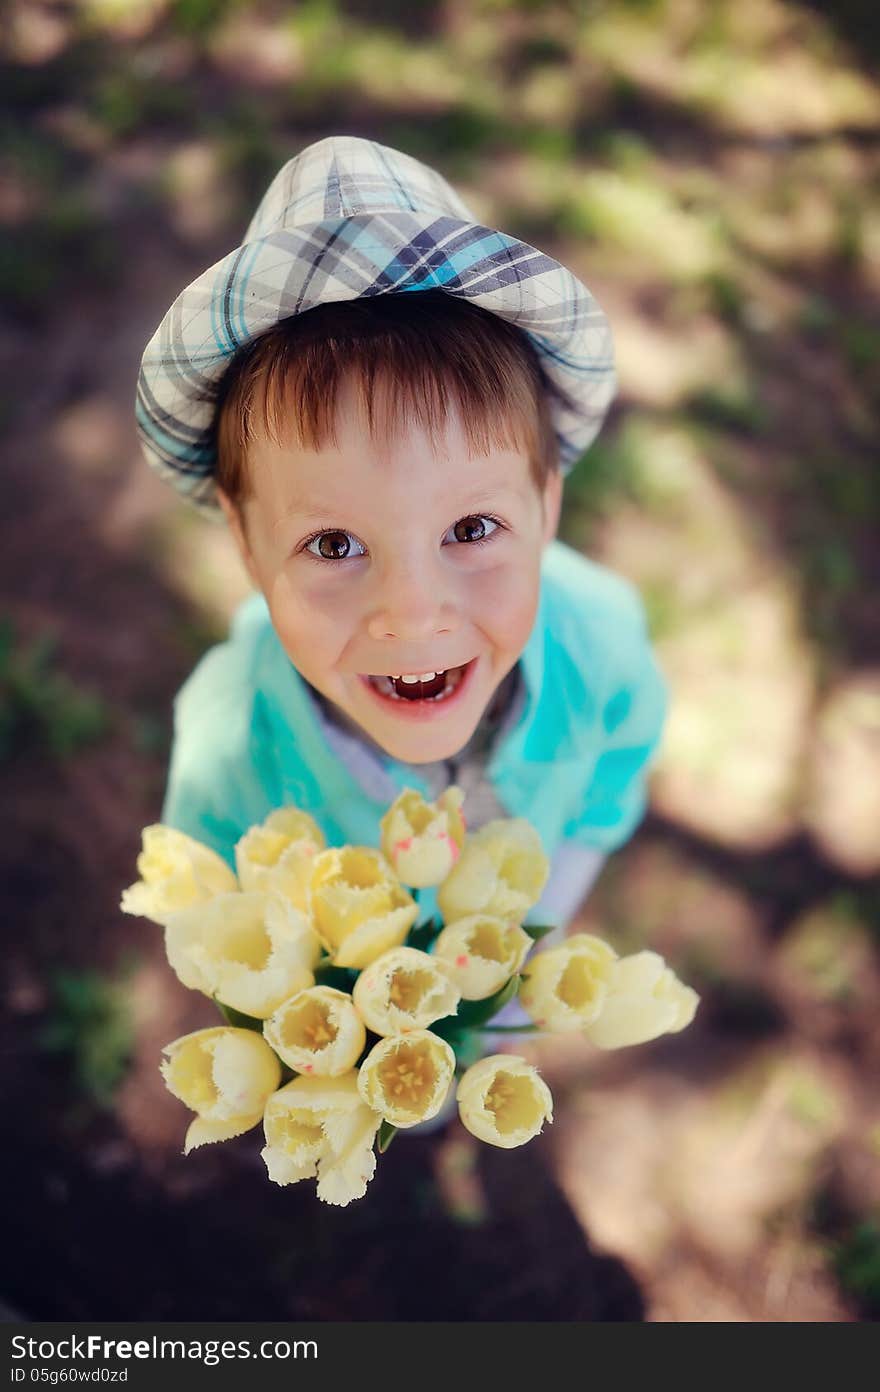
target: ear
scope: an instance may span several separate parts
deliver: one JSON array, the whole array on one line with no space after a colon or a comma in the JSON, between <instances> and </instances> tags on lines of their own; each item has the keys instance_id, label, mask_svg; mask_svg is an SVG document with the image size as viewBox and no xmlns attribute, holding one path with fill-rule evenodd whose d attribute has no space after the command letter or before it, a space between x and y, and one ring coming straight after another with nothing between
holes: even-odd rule
<instances>
[{"instance_id":1,"label":"ear","mask_svg":"<svg viewBox=\"0 0 880 1392\"><path fill-rule=\"evenodd\" d=\"M564 479L561 469L557 467L551 470L546 481L542 495L544 518L543 541L544 545L548 544L555 536L557 531L561 512Z\"/></svg>"},{"instance_id":2,"label":"ear","mask_svg":"<svg viewBox=\"0 0 880 1392\"><path fill-rule=\"evenodd\" d=\"M247 534L242 512L235 506L219 484L216 488L217 497L224 513L230 531L233 537L243 563L252 581L257 588L261 588Z\"/></svg>"}]
</instances>

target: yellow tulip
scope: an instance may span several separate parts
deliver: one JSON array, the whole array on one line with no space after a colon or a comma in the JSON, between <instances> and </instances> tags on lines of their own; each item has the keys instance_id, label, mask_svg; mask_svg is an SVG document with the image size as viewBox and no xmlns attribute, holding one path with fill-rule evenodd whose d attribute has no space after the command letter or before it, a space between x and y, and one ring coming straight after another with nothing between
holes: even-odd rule
<instances>
[{"instance_id":1,"label":"yellow tulip","mask_svg":"<svg viewBox=\"0 0 880 1392\"><path fill-rule=\"evenodd\" d=\"M491 821L474 833L467 836L459 859L437 891L437 903L445 924L480 913L520 924L527 912L538 900L549 876L549 861L544 853L538 832L523 817Z\"/></svg>"},{"instance_id":2,"label":"yellow tulip","mask_svg":"<svg viewBox=\"0 0 880 1392\"><path fill-rule=\"evenodd\" d=\"M460 811L464 793L456 786L451 786L444 791L436 802L426 802L420 792L405 788L391 805L380 821L382 850L403 884L413 887L428 887L437 885L446 877L459 856L465 835L465 826Z\"/></svg>"},{"instance_id":3,"label":"yellow tulip","mask_svg":"<svg viewBox=\"0 0 880 1392\"><path fill-rule=\"evenodd\" d=\"M315 985L302 990L281 1004L264 1023L263 1031L265 1039L284 1062L297 1072L322 1076L339 1076L353 1069L366 1044L366 1030L349 994L330 987Z\"/></svg>"},{"instance_id":4,"label":"yellow tulip","mask_svg":"<svg viewBox=\"0 0 880 1392\"><path fill-rule=\"evenodd\" d=\"M285 900L256 892L219 895L207 903L171 913L166 920L165 942L168 961L182 983L248 1015L266 1019L286 998L315 983L312 969L320 954L320 943L308 919Z\"/></svg>"},{"instance_id":5,"label":"yellow tulip","mask_svg":"<svg viewBox=\"0 0 880 1392\"><path fill-rule=\"evenodd\" d=\"M424 1029L437 1020L456 1012L461 992L430 955L412 948L396 947L376 959L358 977L352 992L354 1003L361 1017L372 1031L381 1036L401 1034L417 1029Z\"/></svg>"},{"instance_id":6,"label":"yellow tulip","mask_svg":"<svg viewBox=\"0 0 880 1392\"><path fill-rule=\"evenodd\" d=\"M606 942L590 934L574 934L558 947L537 952L524 969L519 998L525 1010L539 1028L557 1032L582 1030L599 1016L603 1008L612 971L617 955Z\"/></svg>"},{"instance_id":7,"label":"yellow tulip","mask_svg":"<svg viewBox=\"0 0 880 1392\"><path fill-rule=\"evenodd\" d=\"M120 907L123 912L146 917L163 926L169 912L207 901L217 895L237 891L238 884L234 873L222 858L211 849L182 832L162 824L153 824L142 829L142 849L136 862L140 880L122 892Z\"/></svg>"},{"instance_id":8,"label":"yellow tulip","mask_svg":"<svg viewBox=\"0 0 880 1392\"><path fill-rule=\"evenodd\" d=\"M426 1029L381 1039L368 1054L358 1071L358 1086L361 1097L368 1106L396 1127L407 1128L434 1117L440 1110L448 1094L455 1070L455 1055L449 1044Z\"/></svg>"},{"instance_id":9,"label":"yellow tulip","mask_svg":"<svg viewBox=\"0 0 880 1392\"><path fill-rule=\"evenodd\" d=\"M294 807L289 806L275 810L259 825L251 827L235 846L235 861L241 888L246 891L279 892L304 914L309 912L309 886L314 856L325 847L325 838L318 825L310 815Z\"/></svg>"},{"instance_id":10,"label":"yellow tulip","mask_svg":"<svg viewBox=\"0 0 880 1392\"><path fill-rule=\"evenodd\" d=\"M495 1054L486 1057L468 1068L460 1080L456 1094L462 1123L477 1139L502 1148L514 1148L527 1142L540 1133L545 1121L553 1121L552 1097L549 1089L534 1067L517 1055Z\"/></svg>"},{"instance_id":11,"label":"yellow tulip","mask_svg":"<svg viewBox=\"0 0 880 1392\"><path fill-rule=\"evenodd\" d=\"M362 969L387 950L403 942L418 913L418 906L402 886L382 853L370 847L345 846L323 850L314 859L310 888L313 919L319 935L339 966Z\"/></svg>"},{"instance_id":12,"label":"yellow tulip","mask_svg":"<svg viewBox=\"0 0 880 1392\"><path fill-rule=\"evenodd\" d=\"M376 1161L373 1143L382 1118L365 1106L359 1094L356 1072L351 1072L336 1079L301 1075L272 1094L266 1105L264 1119L266 1144L261 1153L271 1180L281 1186L317 1176L317 1198L342 1207L362 1196L375 1171Z\"/></svg>"},{"instance_id":13,"label":"yellow tulip","mask_svg":"<svg viewBox=\"0 0 880 1392\"><path fill-rule=\"evenodd\" d=\"M281 1080L281 1067L273 1052L261 1037L252 1030L218 1026L199 1030L178 1038L162 1050L167 1057L160 1064L160 1070L170 1092L197 1114L187 1130L184 1147L185 1154L204 1144L225 1140L244 1133L261 1121L267 1100Z\"/></svg>"},{"instance_id":14,"label":"yellow tulip","mask_svg":"<svg viewBox=\"0 0 880 1392\"><path fill-rule=\"evenodd\" d=\"M694 1017L699 1001L697 993L678 979L659 954L643 951L614 962L610 977L607 996L598 1018L587 1026L586 1033L592 1043L601 1049L613 1049L646 1042L666 1033L678 1032L690 1024Z\"/></svg>"},{"instance_id":15,"label":"yellow tulip","mask_svg":"<svg viewBox=\"0 0 880 1392\"><path fill-rule=\"evenodd\" d=\"M520 969L534 944L532 939L520 925L484 914L475 914L455 920L440 933L433 946L433 953L466 1000L481 1000L493 995Z\"/></svg>"}]
</instances>

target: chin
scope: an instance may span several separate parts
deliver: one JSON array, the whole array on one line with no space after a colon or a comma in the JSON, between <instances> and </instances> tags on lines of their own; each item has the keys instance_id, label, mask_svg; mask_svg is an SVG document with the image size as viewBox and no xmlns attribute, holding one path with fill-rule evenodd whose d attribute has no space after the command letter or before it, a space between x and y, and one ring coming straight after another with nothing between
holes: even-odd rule
<instances>
[{"instance_id":1,"label":"chin","mask_svg":"<svg viewBox=\"0 0 880 1392\"><path fill-rule=\"evenodd\" d=\"M433 763L455 757L468 741L469 735L458 737L447 735L443 738L437 737L432 741L426 738L423 732L414 732L409 740L380 741L388 754L397 761L414 765Z\"/></svg>"}]
</instances>

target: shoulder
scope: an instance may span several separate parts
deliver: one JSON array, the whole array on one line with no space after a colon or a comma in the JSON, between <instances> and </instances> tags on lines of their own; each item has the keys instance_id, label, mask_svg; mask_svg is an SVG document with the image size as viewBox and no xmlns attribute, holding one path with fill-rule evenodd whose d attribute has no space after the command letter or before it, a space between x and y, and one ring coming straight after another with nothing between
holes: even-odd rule
<instances>
[{"instance_id":1,"label":"shoulder","mask_svg":"<svg viewBox=\"0 0 880 1392\"><path fill-rule=\"evenodd\" d=\"M214 645L203 654L174 699L175 716L178 721L220 719L236 720L249 717L273 630L263 594L255 593L243 600L233 614L227 639Z\"/></svg>"},{"instance_id":2,"label":"shoulder","mask_svg":"<svg viewBox=\"0 0 880 1392\"><path fill-rule=\"evenodd\" d=\"M582 630L614 630L644 634L646 630L644 603L636 586L625 577L558 540L552 540L545 549L542 561L542 596L545 602L548 619L560 624L576 626Z\"/></svg>"},{"instance_id":3,"label":"shoulder","mask_svg":"<svg viewBox=\"0 0 880 1392\"><path fill-rule=\"evenodd\" d=\"M266 699L278 677L278 643L264 597L258 592L245 598L232 615L228 637L205 651L173 700L174 739L180 761L193 768L203 765L219 777L222 769L246 781L243 770L251 767L267 739Z\"/></svg>"},{"instance_id":4,"label":"shoulder","mask_svg":"<svg viewBox=\"0 0 880 1392\"><path fill-rule=\"evenodd\" d=\"M261 594L245 599L233 616L228 638L206 650L175 697L173 742L162 820L208 843L230 859L235 842L247 827L264 819L276 790L265 782L259 756L263 740L260 699L269 616Z\"/></svg>"},{"instance_id":5,"label":"shoulder","mask_svg":"<svg viewBox=\"0 0 880 1392\"><path fill-rule=\"evenodd\" d=\"M553 693L554 721L565 723L576 745L593 748L597 739L602 743L627 741L634 745L655 743L663 729L670 700L670 687L649 635L644 603L636 586L630 580L560 543L552 543L545 551L546 570L542 573L542 612L543 686Z\"/></svg>"},{"instance_id":6,"label":"shoulder","mask_svg":"<svg viewBox=\"0 0 880 1392\"><path fill-rule=\"evenodd\" d=\"M593 696L627 681L639 681L639 674L654 665L644 603L636 586L627 578L556 540L545 549L542 565L542 616L546 658L558 680L582 690L589 690Z\"/></svg>"}]
</instances>

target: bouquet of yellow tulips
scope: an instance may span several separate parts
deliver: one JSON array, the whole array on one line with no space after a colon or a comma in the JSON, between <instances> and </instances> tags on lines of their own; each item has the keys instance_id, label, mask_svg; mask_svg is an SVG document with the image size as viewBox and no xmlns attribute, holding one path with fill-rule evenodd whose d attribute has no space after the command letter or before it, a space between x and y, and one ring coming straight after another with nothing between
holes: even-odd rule
<instances>
[{"instance_id":1,"label":"bouquet of yellow tulips","mask_svg":"<svg viewBox=\"0 0 880 1392\"><path fill-rule=\"evenodd\" d=\"M520 1057L500 1052L480 1059L480 1036L498 1030L490 1022L516 994L536 1030L579 1031L602 1050L638 1043L684 1028L694 1017L698 999L652 951L621 958L604 940L578 933L558 947L528 955L550 928L523 924L546 884L550 867L536 830L522 818L498 820L468 834L459 787L449 787L434 804L405 788L381 819L381 847L328 847L315 819L293 807L282 807L245 833L235 847L236 873L211 848L161 823L143 829L137 882L123 892L120 908L163 926L168 961L182 983L214 999L226 1023L194 1031L166 1045L160 1067L168 1089L196 1114L186 1133L184 1152L242 1134L262 1122L266 1141L262 1153L271 1181L284 1185L316 1177L318 1198L341 1206L362 1195L393 1135L439 1114L458 1075L456 1095L461 1122L475 1137L508 1149L532 1140L552 1118L552 1095L535 1067ZM419 924L418 889L435 887L439 915Z\"/></svg>"}]
</instances>

